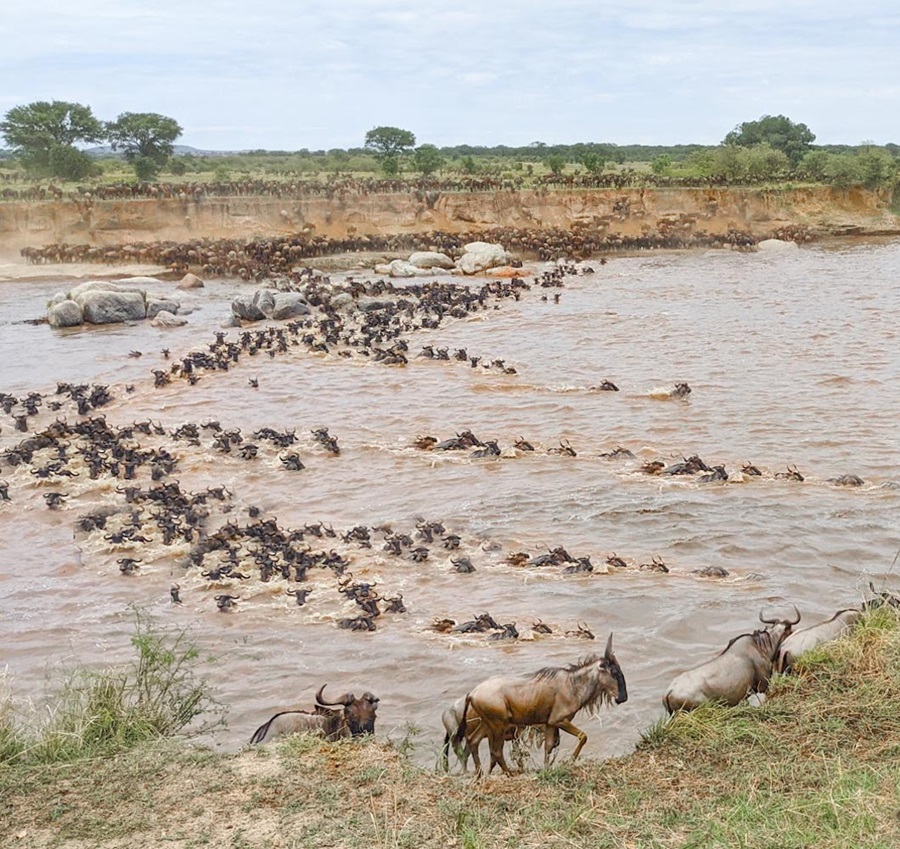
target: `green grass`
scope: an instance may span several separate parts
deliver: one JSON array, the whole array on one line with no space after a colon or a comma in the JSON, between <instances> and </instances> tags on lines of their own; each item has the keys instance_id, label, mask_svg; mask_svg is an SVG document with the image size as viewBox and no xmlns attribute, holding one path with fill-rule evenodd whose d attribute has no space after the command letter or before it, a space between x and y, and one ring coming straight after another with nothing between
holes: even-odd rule
<instances>
[{"instance_id":1,"label":"green grass","mask_svg":"<svg viewBox=\"0 0 900 849\"><path fill-rule=\"evenodd\" d=\"M18 716L9 693L0 700L0 763L51 764L108 755L132 748L139 744L180 734L191 726L193 731L206 731L219 724L223 714L205 681L195 670L200 659L197 647L188 633L183 630L169 636L158 633L147 614L135 608L132 642L136 657L124 668L100 669L77 669L67 675L60 689L39 712L33 710Z\"/></svg>"}]
</instances>

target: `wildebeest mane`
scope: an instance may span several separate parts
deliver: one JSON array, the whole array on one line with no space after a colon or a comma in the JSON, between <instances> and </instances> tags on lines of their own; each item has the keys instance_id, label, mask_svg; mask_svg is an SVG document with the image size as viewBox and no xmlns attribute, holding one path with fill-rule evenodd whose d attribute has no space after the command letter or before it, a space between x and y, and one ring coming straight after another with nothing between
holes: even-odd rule
<instances>
[{"instance_id":1,"label":"wildebeest mane","mask_svg":"<svg viewBox=\"0 0 900 849\"><path fill-rule=\"evenodd\" d=\"M545 667L527 676L535 680L547 680L552 679L562 674L572 674L582 670L593 664L603 660L599 654L592 653L573 663L563 667Z\"/></svg>"},{"instance_id":2,"label":"wildebeest mane","mask_svg":"<svg viewBox=\"0 0 900 849\"><path fill-rule=\"evenodd\" d=\"M610 702L613 697L604 685L600 675L593 675L586 680L577 674L597 665L615 680L617 687L622 674L616 663L610 661L598 654L592 653L565 667L546 667L528 676L534 681L551 681L564 676L574 679L572 683L578 692L578 698L581 703L581 710L590 716L596 715L602 705Z\"/></svg>"},{"instance_id":3,"label":"wildebeest mane","mask_svg":"<svg viewBox=\"0 0 900 849\"><path fill-rule=\"evenodd\" d=\"M761 629L753 632L740 634L732 638L722 650L718 656L725 654L738 640L747 637L751 638L755 645L759 646L759 635L764 634L768 634L767 630Z\"/></svg>"}]
</instances>

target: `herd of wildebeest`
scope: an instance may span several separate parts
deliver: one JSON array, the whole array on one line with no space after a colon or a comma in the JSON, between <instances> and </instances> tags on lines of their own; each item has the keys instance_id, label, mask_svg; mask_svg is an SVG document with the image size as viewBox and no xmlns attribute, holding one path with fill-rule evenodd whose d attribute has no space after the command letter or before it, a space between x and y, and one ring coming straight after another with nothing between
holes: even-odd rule
<instances>
[{"instance_id":1,"label":"herd of wildebeest","mask_svg":"<svg viewBox=\"0 0 900 849\"><path fill-rule=\"evenodd\" d=\"M359 550L372 549L373 533L381 533L383 552L416 563L427 561L433 547L449 558L454 572L474 572L471 556L460 550L461 537L438 522L420 522L412 533L361 525L339 532L319 521L291 530L251 505L246 523L227 516L234 508L233 493L220 486L192 493L176 477L184 451L202 447L248 463L265 458L281 472L301 472L310 455L339 456L339 439L325 427L314 427L304 442L294 431L263 427L251 435L211 419L168 428L149 420L114 426L101 411L113 398L107 385L59 383L55 393L0 394L0 406L23 437L0 453L0 467L16 473L15 485L40 485L49 510L66 506L66 484L80 477L78 494L85 491L86 481L117 481L115 502L76 518L76 540L127 555L115 560L122 576L140 576L142 559L132 555L146 545L185 546L185 574L224 591L214 597L219 611L234 612L240 597L232 592L253 574L263 583L285 581L285 592L301 608L314 590L305 585L316 569L336 577L339 596L359 608L358 615L337 620L339 628L371 632L382 613L403 614L403 594L387 595L372 583L352 579L351 556L334 548L337 541ZM58 245L24 252L30 261L155 261L179 271L188 269L265 280L273 289L301 293L312 312L282 325L240 329L235 340L220 331L209 345L176 358L165 348L151 381L154 391L178 382L189 385L255 357L273 358L295 349L403 367L413 359L455 362L512 376L518 371L497 357L479 357L429 344L414 356L405 336L517 300L532 286L521 276L474 285L347 278L339 281L294 264L314 251L363 249L357 242L316 240L308 235L271 240L199 240L182 245L122 246L100 250ZM548 667L521 678L492 678L477 685L444 711L444 764L452 746L465 766L470 755L480 774L479 743L488 737L493 767L509 771L503 752L505 742L521 738L524 729L536 729L548 763L563 730L577 738L576 758L587 737L572 721L576 714L627 700L625 676L613 652L611 634L602 655L592 654L566 667ZM789 671L797 654L849 632L867 607L898 604L898 597L873 591L865 605L840 611L827 621L795 632L800 612L788 618L759 617L766 627L734 638L718 656L676 678L662 700L670 714L716 699L734 705L753 693L765 694L772 671ZM294 731L312 732L331 740L373 733L379 699L369 692L326 701L322 687L311 710L278 713L256 731L250 742L261 743ZM507 241L512 247L542 256L585 255L597 249L588 236L570 231L519 231L508 228L488 233L385 237L378 249L438 247L453 253L471 238ZM441 438L420 433L410 445L417 450L487 460L533 454L536 446L523 437L504 450L495 439L479 439L470 430ZM729 480L726 469L693 456L674 463L647 461L637 471L647 475L690 476L702 483ZM594 572L590 556L573 557L560 545L547 553L514 552L505 557L506 566L561 566L565 575ZM487 612L460 626L452 619L434 620L432 630L446 633L488 633L490 639L516 639L516 623L497 623ZM566 275L592 273L593 268L562 261L533 281L541 288L563 288ZM565 439L542 453L574 458L578 453ZM610 460L636 460L628 449L618 446L597 456ZM13 499L10 480L0 480L0 507ZM665 396L686 400L692 388L680 382ZM655 557L640 569L668 573L662 558ZM594 639L587 625L581 623L566 636ZM630 565L612 554L605 563L615 571ZM740 472L745 477L761 476L759 468L748 462ZM841 486L864 483L853 475L831 480ZM182 586L171 585L171 602L182 603ZM795 467L774 476L803 481ZM701 577L724 577L728 573L710 566ZM596 391L619 391L614 383L604 379ZM550 631L540 619L531 628L535 634ZM249 378L249 392L258 387L258 378ZM739 233L729 244L745 244Z\"/></svg>"},{"instance_id":2,"label":"herd of wildebeest","mask_svg":"<svg viewBox=\"0 0 900 849\"><path fill-rule=\"evenodd\" d=\"M497 765L506 773L511 772L504 756L505 742L520 740L531 730L531 742L543 743L545 769L560 741L560 730L578 739L572 758L576 760L588 738L572 721L579 712L593 713L604 704L622 704L628 697L625 675L613 652L610 633L603 655L593 653L565 667L547 667L521 677L493 677L481 682L445 709L441 718L445 733L442 752L442 767L448 771L451 746L465 771L471 756L477 776L484 775L478 747L487 737L490 750L489 774ZM825 621L794 631L802 616L795 606L791 618L759 616L763 628L735 636L718 655L675 677L661 700L669 715L691 710L711 701L734 706L751 696L765 697L773 672L790 673L797 659L804 653L849 634L866 611L886 605L900 609L900 595L878 591L870 584L871 597L859 606L840 610ZM265 743L291 733L315 734L331 741L374 734L378 698L368 691L358 698L348 692L330 703L323 700L324 686L318 691L313 709L278 712L253 733L250 744Z\"/></svg>"},{"instance_id":3,"label":"herd of wildebeest","mask_svg":"<svg viewBox=\"0 0 900 849\"><path fill-rule=\"evenodd\" d=\"M349 198L380 194L414 194L421 200L435 200L441 193L515 192L532 188L538 191L552 189L588 190L663 187L716 187L729 185L724 176L679 178L630 169L620 171L597 174L582 174L502 177L487 174L406 179L335 175L326 179L312 178L299 173L279 179L246 177L235 179L202 181L194 180L175 183L162 181L80 185L66 191L52 183L14 188L12 182L0 189L0 201L46 202L67 200L78 203L94 200L130 200L145 199L200 203L209 199L237 197L271 197L289 199L302 199L312 197Z\"/></svg>"}]
</instances>

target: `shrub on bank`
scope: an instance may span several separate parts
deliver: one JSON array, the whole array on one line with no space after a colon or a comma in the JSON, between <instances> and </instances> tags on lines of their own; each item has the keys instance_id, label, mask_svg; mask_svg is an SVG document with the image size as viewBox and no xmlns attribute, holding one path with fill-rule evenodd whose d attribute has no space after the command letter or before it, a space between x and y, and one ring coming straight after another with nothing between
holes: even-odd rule
<instances>
[{"instance_id":1,"label":"shrub on bank","mask_svg":"<svg viewBox=\"0 0 900 849\"><path fill-rule=\"evenodd\" d=\"M208 684L196 671L201 659L196 642L185 629L170 635L161 634L147 613L134 608L134 631L131 640L136 656L127 666L102 670L78 669L68 674L60 690L39 714L35 710L24 716L15 711L11 696L7 694L0 704L0 763L48 764L116 753L145 742L176 736L184 732L198 733L210 730L222 721L222 708L212 695Z\"/></svg>"}]
</instances>

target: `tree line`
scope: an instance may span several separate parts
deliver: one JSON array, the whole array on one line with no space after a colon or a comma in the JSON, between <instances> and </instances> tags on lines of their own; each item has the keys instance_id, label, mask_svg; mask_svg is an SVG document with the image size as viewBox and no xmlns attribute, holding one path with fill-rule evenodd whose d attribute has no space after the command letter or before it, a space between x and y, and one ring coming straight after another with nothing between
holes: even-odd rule
<instances>
[{"instance_id":1,"label":"tree line","mask_svg":"<svg viewBox=\"0 0 900 849\"><path fill-rule=\"evenodd\" d=\"M94 168L93 158L75 145L108 141L113 150L121 150L127 161L133 165L136 177L143 181L154 179L166 165L173 153L175 140L181 136L183 130L176 120L156 113L123 112L115 121L104 122L95 117L90 106L57 100L35 102L9 109L0 125L0 132L16 158L32 173L67 180L82 180L91 175Z\"/></svg>"},{"instance_id":2,"label":"tree line","mask_svg":"<svg viewBox=\"0 0 900 849\"><path fill-rule=\"evenodd\" d=\"M797 123L783 115L766 115L739 125L727 133L719 145L619 145L598 142L552 145L537 141L525 146L419 145L413 131L393 126L375 127L366 133L362 147L324 151L252 151L214 159L190 155L173 157L174 143L183 130L175 120L155 113L122 113L114 122L101 122L82 104L54 101L38 102L9 109L0 125L0 131L15 156L31 174L77 181L98 173L96 160L76 145L108 141L114 151L121 152L139 181L153 181L164 168L177 175L210 172L227 181L231 167L247 173L252 168L282 175L325 171L340 175L378 171L391 180L408 171L426 177L449 172L472 176L509 176L520 182L546 173L559 178L581 175L591 179L622 168L625 163L642 163L654 183L665 184L758 184L770 182L823 182L837 186L896 187L900 181L900 145L814 145L815 135L804 123Z\"/></svg>"}]
</instances>

